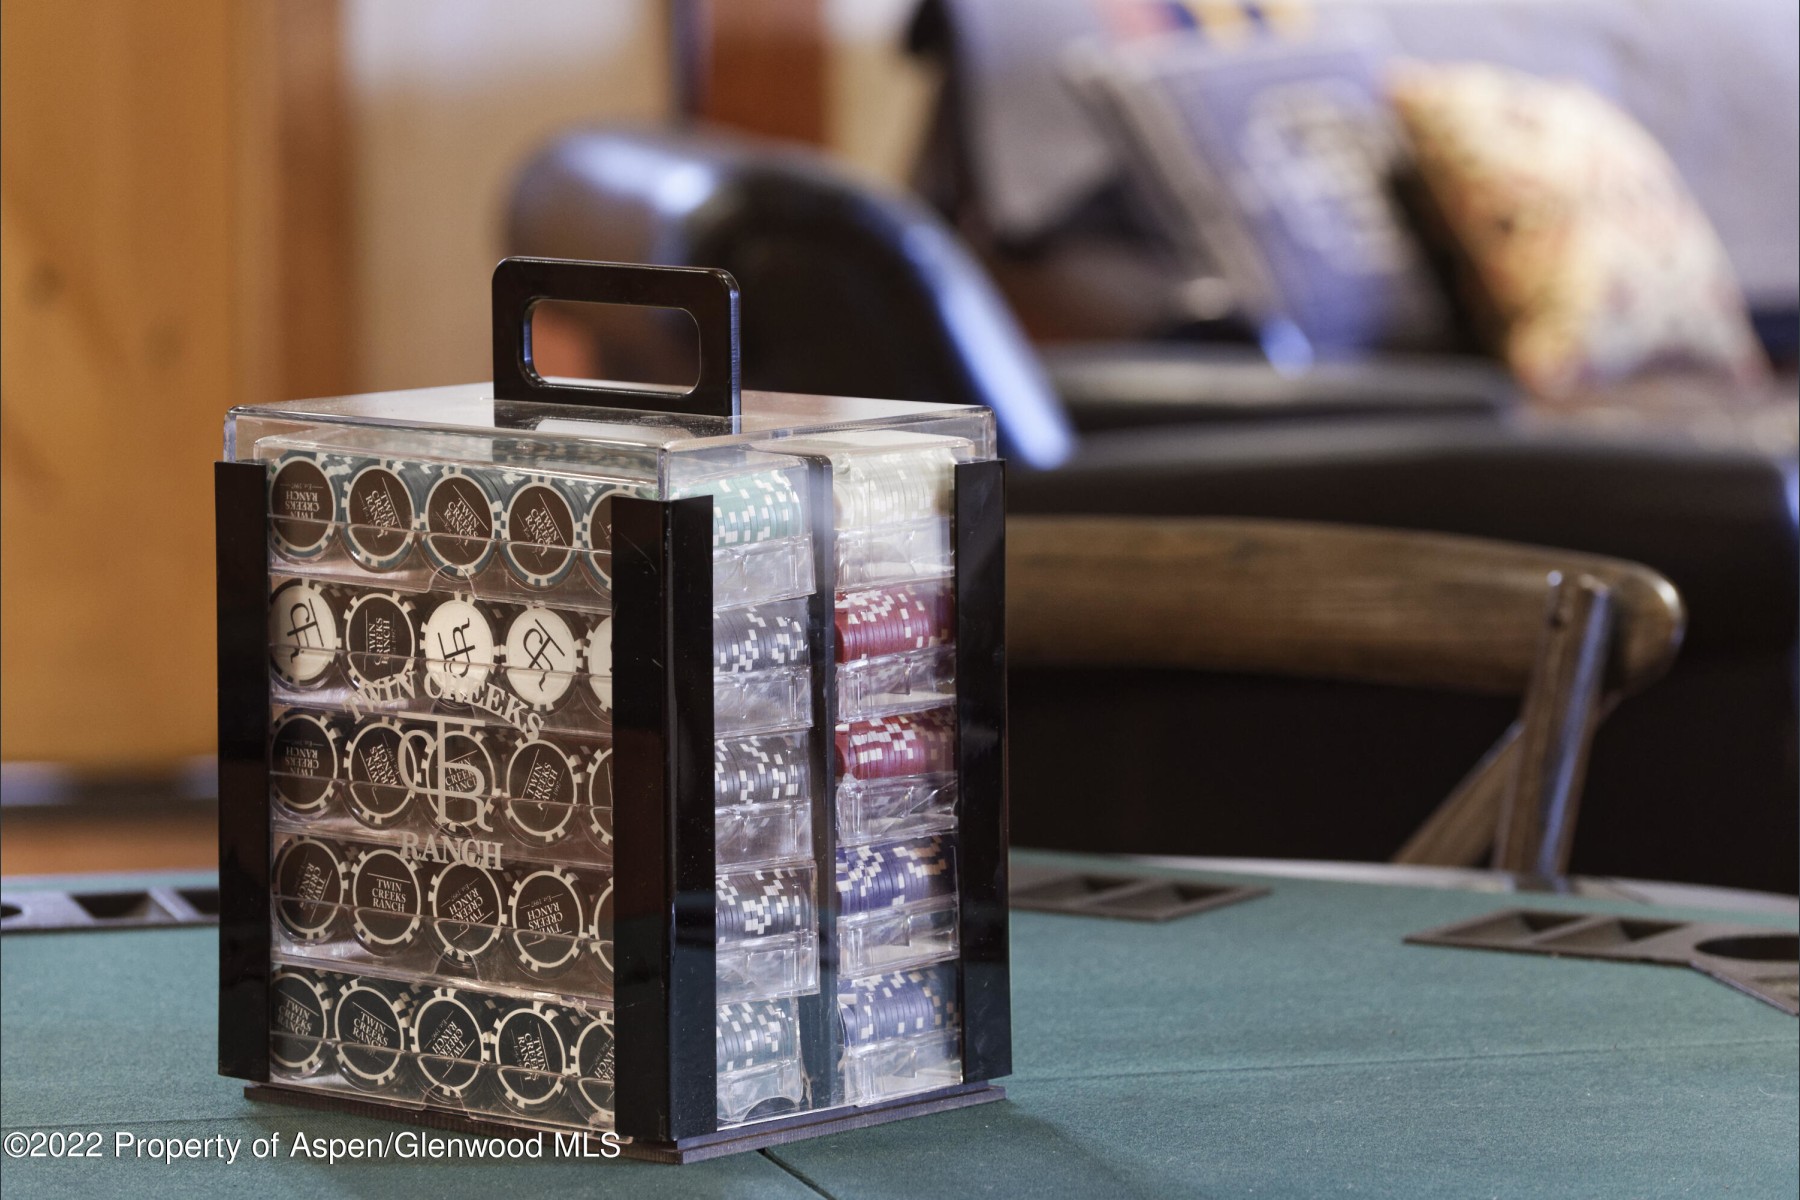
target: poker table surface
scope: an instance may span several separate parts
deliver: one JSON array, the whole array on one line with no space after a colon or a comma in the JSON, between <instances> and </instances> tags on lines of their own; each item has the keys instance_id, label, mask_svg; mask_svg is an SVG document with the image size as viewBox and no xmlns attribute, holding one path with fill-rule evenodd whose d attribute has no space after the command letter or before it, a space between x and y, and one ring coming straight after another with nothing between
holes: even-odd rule
<instances>
[{"instance_id":1,"label":"poker table surface","mask_svg":"<svg viewBox=\"0 0 1800 1200\"><path fill-rule=\"evenodd\" d=\"M1500 895L1417 886L1188 872L1036 853L1014 863L1263 884L1268 896L1163 923L1017 912L1012 925L1015 1067L1003 1101L690 1165L581 1160L323 1161L249 1157L255 1137L367 1137L402 1125L246 1100L241 1083L214 1075L216 932L211 928L7 934L0 942L0 1121L5 1133L101 1131L107 1154L99 1159L0 1158L0 1187L8 1197L119 1195L656 1197L1271 1196L1789 1196L1800 1188L1800 1021L1688 969L1407 945L1405 935L1518 905L1796 928L1788 912L1722 913L1589 897ZM110 1154L119 1130L143 1137L243 1138L238 1162L117 1159ZM111 877L102 886L146 885Z\"/></svg>"}]
</instances>

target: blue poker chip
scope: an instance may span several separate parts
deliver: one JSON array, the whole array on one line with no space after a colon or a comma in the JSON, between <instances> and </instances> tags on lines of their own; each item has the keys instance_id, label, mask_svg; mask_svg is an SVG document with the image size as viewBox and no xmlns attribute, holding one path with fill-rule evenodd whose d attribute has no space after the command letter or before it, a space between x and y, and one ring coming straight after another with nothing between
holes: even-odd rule
<instances>
[{"instance_id":1,"label":"blue poker chip","mask_svg":"<svg viewBox=\"0 0 1800 1200\"><path fill-rule=\"evenodd\" d=\"M469 578L479 573L491 561L499 541L502 508L490 473L454 465L441 467L425 489L423 546L428 558L437 569L458 578Z\"/></svg>"},{"instance_id":2,"label":"blue poker chip","mask_svg":"<svg viewBox=\"0 0 1800 1200\"><path fill-rule=\"evenodd\" d=\"M546 475L517 476L505 499L501 524L503 558L512 575L530 588L547 589L563 581L570 574L580 553L577 546L580 527L577 505L568 486Z\"/></svg>"},{"instance_id":3,"label":"blue poker chip","mask_svg":"<svg viewBox=\"0 0 1800 1200\"><path fill-rule=\"evenodd\" d=\"M836 865L836 887L842 912L846 915L866 913L955 894L956 882L953 857L948 839L934 836L899 842L839 848Z\"/></svg>"}]
</instances>

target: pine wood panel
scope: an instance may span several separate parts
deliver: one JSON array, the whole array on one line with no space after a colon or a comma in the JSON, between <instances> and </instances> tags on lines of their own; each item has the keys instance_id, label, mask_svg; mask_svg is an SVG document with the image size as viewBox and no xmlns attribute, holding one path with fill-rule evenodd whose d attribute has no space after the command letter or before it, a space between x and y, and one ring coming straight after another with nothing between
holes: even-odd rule
<instances>
[{"instance_id":1,"label":"pine wood panel","mask_svg":"<svg viewBox=\"0 0 1800 1200\"><path fill-rule=\"evenodd\" d=\"M348 208L342 201L342 111L333 108L335 4L286 0L10 0L0 11L0 541L0 753L8 760L60 760L82 770L148 769L212 750L215 737L210 461L218 456L223 412L235 402L332 389L347 381Z\"/></svg>"}]
</instances>

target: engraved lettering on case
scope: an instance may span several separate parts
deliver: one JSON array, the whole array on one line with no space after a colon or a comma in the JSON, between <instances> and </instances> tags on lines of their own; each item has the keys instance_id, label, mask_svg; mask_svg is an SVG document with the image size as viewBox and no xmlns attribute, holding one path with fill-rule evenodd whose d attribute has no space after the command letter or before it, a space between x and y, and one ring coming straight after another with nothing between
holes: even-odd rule
<instances>
[{"instance_id":1,"label":"engraved lettering on case","mask_svg":"<svg viewBox=\"0 0 1800 1200\"><path fill-rule=\"evenodd\" d=\"M320 677L331 664L340 644L337 620L322 592L311 584L294 582L281 587L271 602L269 617L273 664L278 673L293 684L308 683Z\"/></svg>"},{"instance_id":2,"label":"engraved lettering on case","mask_svg":"<svg viewBox=\"0 0 1800 1200\"><path fill-rule=\"evenodd\" d=\"M489 830L490 797L493 789L493 764L478 735L462 730L451 730L443 733L433 743L427 763L427 790L433 798L438 823L455 830L473 828Z\"/></svg>"},{"instance_id":3,"label":"engraved lettering on case","mask_svg":"<svg viewBox=\"0 0 1800 1200\"><path fill-rule=\"evenodd\" d=\"M502 850L501 842L472 838L457 838L432 834L421 839L416 833L406 832L401 835L401 854L410 861L468 865L496 869L503 867Z\"/></svg>"}]
</instances>

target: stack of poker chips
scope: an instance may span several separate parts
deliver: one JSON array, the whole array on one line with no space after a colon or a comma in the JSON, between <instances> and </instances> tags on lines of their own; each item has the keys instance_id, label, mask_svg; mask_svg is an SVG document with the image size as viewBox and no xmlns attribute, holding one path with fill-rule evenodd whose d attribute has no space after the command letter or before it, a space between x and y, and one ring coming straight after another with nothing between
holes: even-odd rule
<instances>
[{"instance_id":1,"label":"stack of poker chips","mask_svg":"<svg viewBox=\"0 0 1800 1200\"><path fill-rule=\"evenodd\" d=\"M858 1104L938 1086L953 1070L942 1051L957 1040L954 988L946 993L940 979L954 979L954 968L940 965L927 988L920 972L957 955L954 784L957 761L954 679L953 563L948 552L955 463L969 448L955 439L897 431L827 435L781 443L783 449L809 458L830 476L837 571L831 630L837 686L833 689L831 777L838 848L833 870L838 912L840 1081ZM937 1054L937 1072L873 1070L876 1056L912 1055L911 1040L929 1034L937 1039L923 1054ZM893 804L871 803L870 795L892 795Z\"/></svg>"},{"instance_id":2,"label":"stack of poker chips","mask_svg":"<svg viewBox=\"0 0 1800 1200\"><path fill-rule=\"evenodd\" d=\"M874 913L956 895L954 863L947 835L935 835L908 841L839 847L836 869L836 884L841 912L847 915Z\"/></svg>"},{"instance_id":3,"label":"stack of poker chips","mask_svg":"<svg viewBox=\"0 0 1800 1200\"><path fill-rule=\"evenodd\" d=\"M271 977L271 1063L276 1079L305 1080L408 1102L422 1102L472 1114L517 1117L560 1125L611 1124L615 1066L613 1014L609 1007L512 995L483 986L419 983L354 971L283 965Z\"/></svg>"}]
</instances>

